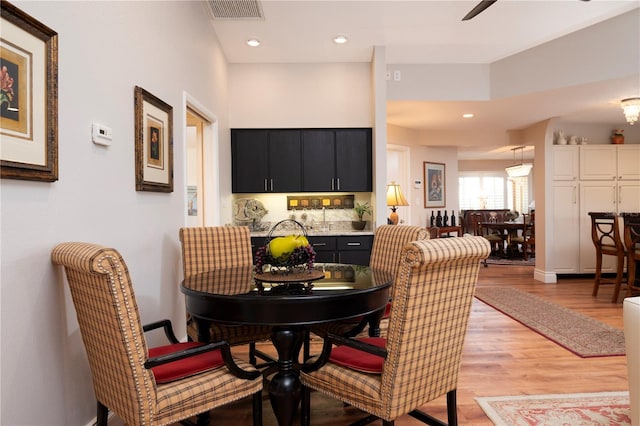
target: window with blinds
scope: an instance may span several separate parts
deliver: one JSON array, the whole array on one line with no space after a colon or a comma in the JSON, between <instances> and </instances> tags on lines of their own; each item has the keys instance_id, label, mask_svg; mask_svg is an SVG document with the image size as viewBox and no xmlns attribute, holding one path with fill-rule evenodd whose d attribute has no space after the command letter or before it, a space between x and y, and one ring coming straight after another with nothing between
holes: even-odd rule
<instances>
[{"instance_id":1,"label":"window with blinds","mask_svg":"<svg viewBox=\"0 0 640 426\"><path fill-rule=\"evenodd\" d=\"M481 209L504 209L506 196L506 183L504 177L487 174L467 174L459 177L459 199L460 209L464 210Z\"/></svg>"}]
</instances>

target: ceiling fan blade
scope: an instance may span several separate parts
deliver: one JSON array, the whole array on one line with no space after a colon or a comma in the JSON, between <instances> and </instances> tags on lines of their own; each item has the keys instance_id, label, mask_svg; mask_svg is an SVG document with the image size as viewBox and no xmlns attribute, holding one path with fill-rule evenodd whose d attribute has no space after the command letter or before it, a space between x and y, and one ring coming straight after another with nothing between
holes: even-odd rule
<instances>
[{"instance_id":1,"label":"ceiling fan blade","mask_svg":"<svg viewBox=\"0 0 640 426\"><path fill-rule=\"evenodd\" d=\"M473 8L468 14L463 17L462 21L470 20L471 19L485 10L498 0L483 0Z\"/></svg>"}]
</instances>

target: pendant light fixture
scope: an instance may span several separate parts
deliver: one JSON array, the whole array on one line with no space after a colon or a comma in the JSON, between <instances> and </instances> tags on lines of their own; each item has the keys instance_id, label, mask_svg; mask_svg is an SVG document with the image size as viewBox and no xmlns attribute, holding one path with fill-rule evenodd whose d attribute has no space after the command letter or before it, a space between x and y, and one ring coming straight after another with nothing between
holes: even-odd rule
<instances>
[{"instance_id":1,"label":"pendant light fixture","mask_svg":"<svg viewBox=\"0 0 640 426\"><path fill-rule=\"evenodd\" d=\"M623 110L626 119L629 124L632 125L637 121L640 115L640 97L632 97L634 98L629 98L621 100L621 107Z\"/></svg>"},{"instance_id":2,"label":"pendant light fixture","mask_svg":"<svg viewBox=\"0 0 640 426\"><path fill-rule=\"evenodd\" d=\"M514 159L514 163L516 162L515 157L517 149L521 151L521 159L520 164L515 164L517 165L510 166L505 169L509 177L521 177L528 176L531 170L533 165L530 163L523 163L523 154L524 146L520 146L510 149L513 151Z\"/></svg>"}]
</instances>

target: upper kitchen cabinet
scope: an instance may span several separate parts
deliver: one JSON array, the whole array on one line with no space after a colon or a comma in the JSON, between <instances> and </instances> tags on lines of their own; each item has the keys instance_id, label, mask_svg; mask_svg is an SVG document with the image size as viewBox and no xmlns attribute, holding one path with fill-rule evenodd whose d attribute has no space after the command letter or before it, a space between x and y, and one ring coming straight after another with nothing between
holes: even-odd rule
<instances>
[{"instance_id":1,"label":"upper kitchen cabinet","mask_svg":"<svg viewBox=\"0 0 640 426\"><path fill-rule=\"evenodd\" d=\"M372 192L372 130L368 128L357 128L355 129L310 129L302 131L302 192L325 192L329 191Z\"/></svg>"},{"instance_id":2,"label":"upper kitchen cabinet","mask_svg":"<svg viewBox=\"0 0 640 426\"><path fill-rule=\"evenodd\" d=\"M231 129L232 155L232 189L233 193L300 192L302 188L301 183L302 174L301 163L301 131L293 129Z\"/></svg>"}]
</instances>

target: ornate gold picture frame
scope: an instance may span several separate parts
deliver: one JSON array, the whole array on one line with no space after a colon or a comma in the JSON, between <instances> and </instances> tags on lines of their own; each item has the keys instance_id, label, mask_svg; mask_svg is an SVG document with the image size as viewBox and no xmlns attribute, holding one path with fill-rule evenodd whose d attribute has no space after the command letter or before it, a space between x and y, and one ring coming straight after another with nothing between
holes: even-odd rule
<instances>
[{"instance_id":1,"label":"ornate gold picture frame","mask_svg":"<svg viewBox=\"0 0 640 426\"><path fill-rule=\"evenodd\" d=\"M58 44L57 32L51 29L6 1L0 1L0 11L2 32L0 38L0 169L2 178L52 182L58 180Z\"/></svg>"},{"instance_id":2,"label":"ornate gold picture frame","mask_svg":"<svg viewBox=\"0 0 640 426\"><path fill-rule=\"evenodd\" d=\"M135 131L136 191L173 192L173 144L172 107L137 85L134 92Z\"/></svg>"}]
</instances>

